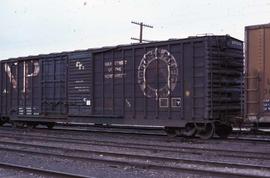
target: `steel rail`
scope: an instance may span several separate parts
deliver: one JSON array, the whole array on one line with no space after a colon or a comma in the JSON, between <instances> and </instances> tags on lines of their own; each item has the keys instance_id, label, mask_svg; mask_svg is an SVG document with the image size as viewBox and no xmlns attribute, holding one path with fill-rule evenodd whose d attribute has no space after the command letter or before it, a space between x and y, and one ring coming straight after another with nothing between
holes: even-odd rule
<instances>
[{"instance_id":1,"label":"steel rail","mask_svg":"<svg viewBox=\"0 0 270 178\"><path fill-rule=\"evenodd\" d=\"M269 177L270 173L270 167L266 166L262 166L247 164L230 163L201 160L196 160L181 158L176 158L160 156L152 156L141 154L140 155L136 154L119 153L103 151L83 150L79 150L66 148L62 148L50 146L37 145L16 143L5 143L5 146L0 146L0 150L18 153L41 155L51 156L61 158L70 159L74 160L75 159L85 161L94 161L117 164L134 166L142 168L163 169L167 170L182 171L188 171L204 173L218 175L250 177ZM19 148L15 149L13 145L23 146L23 149ZM27 150L26 148L27 146L31 147L35 147L34 150ZM35 148L42 148L46 150L46 152L39 151ZM92 157L82 156L82 152L87 155L92 154ZM49 149L56 151L56 153L48 152ZM13 147L7 148L7 144L9 144ZM63 152L63 154L59 154L59 150ZM246 173L246 171L251 171L251 173ZM75 151L78 155L74 156Z\"/></svg>"}]
</instances>

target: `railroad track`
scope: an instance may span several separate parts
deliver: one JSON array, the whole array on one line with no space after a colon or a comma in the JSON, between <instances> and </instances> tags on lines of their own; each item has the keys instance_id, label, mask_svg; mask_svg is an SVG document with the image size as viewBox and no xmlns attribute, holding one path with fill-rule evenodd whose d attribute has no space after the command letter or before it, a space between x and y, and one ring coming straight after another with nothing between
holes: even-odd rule
<instances>
[{"instance_id":1,"label":"railroad track","mask_svg":"<svg viewBox=\"0 0 270 178\"><path fill-rule=\"evenodd\" d=\"M6 169L10 169L14 171L23 171L35 174L41 176L51 177L60 178L87 178L87 176L79 175L80 174L75 174L64 172L56 171L42 168L38 168L26 166L21 165L17 164L4 162L0 161L0 168Z\"/></svg>"},{"instance_id":2,"label":"railroad track","mask_svg":"<svg viewBox=\"0 0 270 178\"><path fill-rule=\"evenodd\" d=\"M48 156L73 160L90 161L102 162L112 164L123 165L127 165L134 166L139 168L156 169L161 170L178 171L183 172L181 171L190 172L211 175L221 176L250 177L268 177L270 174L270 167L268 166L245 164L231 163L219 161L215 161L199 160L192 159L178 158L163 156L155 156L143 154L138 154L114 152L107 151L85 150L70 148L61 148L56 146L40 145L21 143L10 142L0 141L0 150L9 152L26 154L31 155L35 155Z\"/></svg>"},{"instance_id":3,"label":"railroad track","mask_svg":"<svg viewBox=\"0 0 270 178\"><path fill-rule=\"evenodd\" d=\"M110 140L110 141L95 139L84 139L80 138L62 137L64 136L59 137L46 135L46 136L37 135L30 133L19 134L11 133L0 133L0 137L19 140L20 139L27 140L40 141L46 143L66 143L80 145L87 145L103 147L111 147L123 149L133 149L152 152L157 152L176 153L187 154L202 155L206 153L209 154L213 154L217 156L226 157L240 158L249 159L266 160L270 160L270 153L263 153L248 151L243 152L242 150L223 149L209 148L204 148L188 146L183 146L179 145L175 146L170 145L170 146L162 144L138 143L134 143L123 141L114 141Z\"/></svg>"},{"instance_id":4,"label":"railroad track","mask_svg":"<svg viewBox=\"0 0 270 178\"><path fill-rule=\"evenodd\" d=\"M131 126L109 126L89 125L85 126L85 125L76 124L75 126L68 124L69 125L62 124L58 124L53 128L55 129L49 129L45 127L39 127L32 130L46 130L51 132L55 130L56 131L68 131L68 132L72 131L74 135L76 132L98 133L113 134L130 135L151 136L155 137L156 136L160 138L161 137L168 137L164 130L160 127L145 127L135 128ZM232 134L231 135L231 136L226 139L225 140L230 141L236 141L234 140L249 142L265 142L270 143L270 133L268 132L259 131L255 133L249 131L244 129L242 129L244 130L234 129ZM8 124L3 127L0 128L11 128L11 124ZM217 138L219 137L215 137L211 139L220 140L224 140L224 139ZM193 138L186 138L189 139L195 139ZM28 128L23 128L26 129Z\"/></svg>"},{"instance_id":5,"label":"railroad track","mask_svg":"<svg viewBox=\"0 0 270 178\"><path fill-rule=\"evenodd\" d=\"M137 128L126 126L99 126L91 125L87 127L78 125L77 127L73 127L72 125L67 127L62 125L59 125L54 128L54 130L67 131L74 131L85 132L100 133L119 134L123 134L127 135L132 134L144 136L151 136L168 137L164 130L161 128L156 127L154 128L148 127L150 128ZM270 133L266 132L258 131L256 134L246 130L243 130L235 129L231 135L231 136L226 139L229 140L233 140L231 141L237 140L241 141L254 142L266 142L270 143ZM212 138L218 140L224 140L217 137Z\"/></svg>"},{"instance_id":6,"label":"railroad track","mask_svg":"<svg viewBox=\"0 0 270 178\"><path fill-rule=\"evenodd\" d=\"M134 144L125 142L119 143L120 142L108 141L93 140L85 139L80 139L60 137L50 136L49 135L43 136L38 135L38 136L32 133L17 134L11 133L5 132L7 133L1 133L0 136L2 137L19 139L20 138L24 140L22 141L29 139L43 141L44 143L53 142L63 143L64 142L72 144L81 144L88 145L114 147L123 148L127 148L145 151L154 152L158 151L159 152L165 152L187 154L199 154L203 153L214 154L217 156L227 156L238 158L254 159L263 160L269 160L270 158L270 157L269 153L246 152L241 151L225 150L215 149L199 148L172 146L168 146L153 144L144 144L138 143ZM102 155L105 153L101 153ZM257 167L258 168L262 166ZM4 143L7 144L9 143Z\"/></svg>"},{"instance_id":7,"label":"railroad track","mask_svg":"<svg viewBox=\"0 0 270 178\"><path fill-rule=\"evenodd\" d=\"M263 144L270 143L270 138L269 136L265 137L257 136L247 137L245 136L233 135L226 139L212 138L214 139L204 141L204 140L193 138L187 138L187 139L183 137L169 138L166 134L160 134L152 133L151 134L151 130L155 130L156 133L157 129L149 129L150 133L145 133L145 130L141 133L136 132L136 133L133 132L134 128L131 130L128 129L120 130L118 128L115 130L111 129L109 130L102 128L101 128L97 130L82 129L78 129L58 128L51 130L42 128L41 130L40 128L36 129L17 129L9 127L1 127L0 132L4 130L8 131L17 132L15 131L24 132L32 132L36 133L45 131L46 135L48 135L48 133L57 135L61 134L65 134L75 136L79 136L83 134L81 133L86 133L91 135L91 133L100 134L115 135L119 136L121 135L133 137L134 136L138 136L144 139L146 136L148 140L158 141L175 142L175 143L184 141L185 142L193 142L197 143L204 142L204 143L208 142L214 144L215 142L218 144L222 142L223 143L227 142L226 143L230 144L235 142L240 143L245 142L254 144Z\"/></svg>"},{"instance_id":8,"label":"railroad track","mask_svg":"<svg viewBox=\"0 0 270 178\"><path fill-rule=\"evenodd\" d=\"M49 132L59 131L68 132L72 132L72 134L79 135L83 132L90 133L100 133L116 135L118 134L123 135L131 135L148 136L159 138L168 137L164 131L160 128L135 128L129 127L115 126L117 127L110 126L106 126L104 127L92 125L88 126L83 126L83 127L79 125L75 127L73 127L69 125L68 126L58 125L51 130L44 127L40 127L35 129L32 129L32 131L41 130L45 130ZM255 142L270 143L270 136L267 134L263 132L264 133L258 135L250 134L250 132L245 131L241 131L235 130L231 136L226 139L221 139L217 137L212 138L212 140L233 141L233 142L238 141L250 142L254 143ZM5 125L5 127L1 127L1 129L6 129L11 128L11 125ZM186 138L189 139L195 139L193 138ZM26 129L28 128L23 128Z\"/></svg>"},{"instance_id":9,"label":"railroad track","mask_svg":"<svg viewBox=\"0 0 270 178\"><path fill-rule=\"evenodd\" d=\"M78 124L74 125L69 125L59 124L53 129L58 130L76 131L89 132L95 132L100 133L98 132L117 134L132 134L147 135L168 136L165 132L163 128L164 127L140 127L136 128L133 126L117 126L119 125L114 126L106 125L102 126L96 125L89 125L87 126ZM270 132L263 131L259 130L255 132L250 130L246 128L238 129L240 128L234 128L230 138L232 139L239 138L237 139L242 139L242 137L240 136L270 136L270 133ZM270 137L268 137L268 138L270 142ZM41 128L44 129L48 129L46 128ZM218 137L213 137L216 138Z\"/></svg>"}]
</instances>

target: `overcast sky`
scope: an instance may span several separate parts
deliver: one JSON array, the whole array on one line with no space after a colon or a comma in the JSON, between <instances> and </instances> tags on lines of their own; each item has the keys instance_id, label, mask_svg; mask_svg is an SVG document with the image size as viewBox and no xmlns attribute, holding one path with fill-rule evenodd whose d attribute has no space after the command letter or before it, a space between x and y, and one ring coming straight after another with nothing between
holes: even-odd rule
<instances>
[{"instance_id":1,"label":"overcast sky","mask_svg":"<svg viewBox=\"0 0 270 178\"><path fill-rule=\"evenodd\" d=\"M132 21L142 21L155 27L152 29L145 29L144 34L144 38L150 40L166 40L170 38L183 38L205 33L222 34L228 34L242 40L244 39L244 26L270 22L270 0L0 0L0 59L23 56L90 48L97 47L131 43L130 37L138 37L139 33L139 27L130 23Z\"/></svg>"}]
</instances>

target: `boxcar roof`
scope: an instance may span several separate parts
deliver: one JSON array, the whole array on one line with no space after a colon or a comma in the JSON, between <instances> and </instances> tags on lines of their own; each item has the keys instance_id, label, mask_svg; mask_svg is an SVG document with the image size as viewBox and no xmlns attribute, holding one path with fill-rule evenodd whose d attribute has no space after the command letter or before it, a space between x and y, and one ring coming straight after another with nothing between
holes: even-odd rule
<instances>
[{"instance_id":1,"label":"boxcar roof","mask_svg":"<svg viewBox=\"0 0 270 178\"><path fill-rule=\"evenodd\" d=\"M265 28L269 28L270 27L270 23L266 24L262 24L247 26L244 28L247 30L254 29Z\"/></svg>"},{"instance_id":2,"label":"boxcar roof","mask_svg":"<svg viewBox=\"0 0 270 178\"><path fill-rule=\"evenodd\" d=\"M20 57L16 57L12 58L4 59L1 61L16 60L28 60L40 58L48 58L60 56L68 55L72 53L87 52L103 52L109 50L120 48L133 47L141 46L144 47L156 45L160 45L160 43L164 43L164 45L172 43L183 42L190 42L191 39L195 41L198 40L198 41L204 39L204 38L219 37L225 37L227 36L235 40L241 41L241 40L234 38L228 35L206 35L204 36L190 36L187 38L172 39L160 41L155 41L147 43L137 43L125 44L113 46L106 46L97 48L93 48L83 49L71 51L56 52L45 54L33 55Z\"/></svg>"}]
</instances>

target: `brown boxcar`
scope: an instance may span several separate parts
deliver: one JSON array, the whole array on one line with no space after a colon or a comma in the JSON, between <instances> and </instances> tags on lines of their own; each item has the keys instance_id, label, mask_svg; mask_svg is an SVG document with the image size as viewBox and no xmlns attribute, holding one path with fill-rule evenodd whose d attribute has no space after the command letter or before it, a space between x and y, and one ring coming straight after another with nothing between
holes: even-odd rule
<instances>
[{"instance_id":1,"label":"brown boxcar","mask_svg":"<svg viewBox=\"0 0 270 178\"><path fill-rule=\"evenodd\" d=\"M191 135L198 131L203 138L212 136L216 126L216 133L223 136L230 132L231 119L240 114L241 84L243 68L243 42L229 36L205 36L203 37L196 37L143 44L126 45L104 48L44 55L12 59L1 61L1 118L8 118L15 123L53 123L59 121L66 122L122 124L136 125L165 126L169 132L176 132L181 128L185 128L183 132L187 135Z\"/></svg>"},{"instance_id":2,"label":"brown boxcar","mask_svg":"<svg viewBox=\"0 0 270 178\"><path fill-rule=\"evenodd\" d=\"M247 119L252 122L265 124L270 122L270 24L265 24L263 25L259 25L249 26L245 28L245 32L246 40L245 38L246 46L245 71L246 75L245 86L245 114Z\"/></svg>"}]
</instances>

